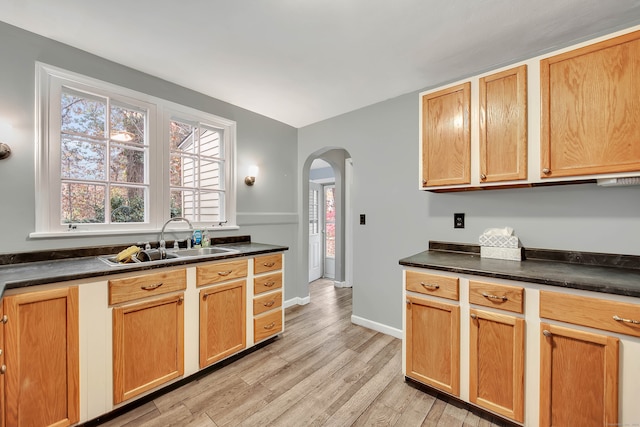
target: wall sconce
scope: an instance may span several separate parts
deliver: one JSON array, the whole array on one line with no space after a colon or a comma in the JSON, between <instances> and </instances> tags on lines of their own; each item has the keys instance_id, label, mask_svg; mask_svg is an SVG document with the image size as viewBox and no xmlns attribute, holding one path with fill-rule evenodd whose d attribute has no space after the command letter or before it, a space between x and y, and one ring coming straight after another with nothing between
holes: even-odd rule
<instances>
[{"instance_id":1,"label":"wall sconce","mask_svg":"<svg viewBox=\"0 0 640 427\"><path fill-rule=\"evenodd\" d=\"M253 186L255 182L255 180L259 170L258 166L254 165L253 165L249 167L248 172L248 176L245 177L245 184L248 186Z\"/></svg>"},{"instance_id":2,"label":"wall sconce","mask_svg":"<svg viewBox=\"0 0 640 427\"><path fill-rule=\"evenodd\" d=\"M11 134L12 126L5 122L0 120L0 137L5 138L9 137ZM11 153L11 148L7 144L0 142L0 160L5 159L9 157Z\"/></svg>"},{"instance_id":3,"label":"wall sconce","mask_svg":"<svg viewBox=\"0 0 640 427\"><path fill-rule=\"evenodd\" d=\"M9 157L11 153L11 149L10 148L7 144L3 143L0 142L0 161Z\"/></svg>"}]
</instances>

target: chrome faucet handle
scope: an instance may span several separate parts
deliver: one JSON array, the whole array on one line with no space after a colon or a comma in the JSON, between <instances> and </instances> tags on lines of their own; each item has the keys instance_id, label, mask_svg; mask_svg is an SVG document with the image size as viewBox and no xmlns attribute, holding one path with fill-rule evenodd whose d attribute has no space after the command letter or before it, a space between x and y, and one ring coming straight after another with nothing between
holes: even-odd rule
<instances>
[{"instance_id":1,"label":"chrome faucet handle","mask_svg":"<svg viewBox=\"0 0 640 427\"><path fill-rule=\"evenodd\" d=\"M166 249L166 244L165 240L160 240L159 245L159 249Z\"/></svg>"}]
</instances>

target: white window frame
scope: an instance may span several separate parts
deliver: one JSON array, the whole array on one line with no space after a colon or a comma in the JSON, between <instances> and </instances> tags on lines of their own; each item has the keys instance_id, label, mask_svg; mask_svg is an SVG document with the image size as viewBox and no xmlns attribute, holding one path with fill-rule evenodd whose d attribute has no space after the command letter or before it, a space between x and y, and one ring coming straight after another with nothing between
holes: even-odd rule
<instances>
[{"instance_id":1,"label":"white window frame","mask_svg":"<svg viewBox=\"0 0 640 427\"><path fill-rule=\"evenodd\" d=\"M107 235L157 233L170 217L169 162L169 121L172 117L191 118L223 129L226 158L225 165L225 216L227 223L221 226L217 223L193 223L194 227L216 230L236 229L236 197L235 156L236 122L149 95L36 61L36 117L35 196L36 218L35 231L29 234L31 238L59 237L85 235ZM149 187L146 222L140 223L87 224L83 223L73 224L71 228L66 224L61 224L60 199L60 129L59 119L60 115L60 94L63 86L90 93L108 96L131 105L146 109L148 113L146 136L149 146L149 161L145 171Z\"/></svg>"}]
</instances>

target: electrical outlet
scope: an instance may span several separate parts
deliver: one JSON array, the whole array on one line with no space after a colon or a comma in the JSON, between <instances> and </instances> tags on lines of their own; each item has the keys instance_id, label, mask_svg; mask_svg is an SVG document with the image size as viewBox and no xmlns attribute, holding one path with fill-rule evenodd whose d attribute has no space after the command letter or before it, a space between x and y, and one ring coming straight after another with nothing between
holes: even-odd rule
<instances>
[{"instance_id":1,"label":"electrical outlet","mask_svg":"<svg viewBox=\"0 0 640 427\"><path fill-rule=\"evenodd\" d=\"M366 223L366 218L365 214L360 214L360 225L365 225Z\"/></svg>"},{"instance_id":2,"label":"electrical outlet","mask_svg":"<svg viewBox=\"0 0 640 427\"><path fill-rule=\"evenodd\" d=\"M463 213L454 213L454 228L465 228L465 214Z\"/></svg>"}]
</instances>

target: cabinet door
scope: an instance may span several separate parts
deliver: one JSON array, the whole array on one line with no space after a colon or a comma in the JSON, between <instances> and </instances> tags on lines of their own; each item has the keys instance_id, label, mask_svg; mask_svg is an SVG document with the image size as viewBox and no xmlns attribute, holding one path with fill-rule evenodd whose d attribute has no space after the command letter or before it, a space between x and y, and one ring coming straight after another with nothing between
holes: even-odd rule
<instances>
[{"instance_id":1,"label":"cabinet door","mask_svg":"<svg viewBox=\"0 0 640 427\"><path fill-rule=\"evenodd\" d=\"M246 345L246 280L201 289L200 294L200 368L204 367L244 349Z\"/></svg>"},{"instance_id":2,"label":"cabinet door","mask_svg":"<svg viewBox=\"0 0 640 427\"><path fill-rule=\"evenodd\" d=\"M619 360L619 342L617 338L541 323L540 414L540 426L567 426L598 427L618 424L618 382Z\"/></svg>"},{"instance_id":3,"label":"cabinet door","mask_svg":"<svg viewBox=\"0 0 640 427\"><path fill-rule=\"evenodd\" d=\"M637 81L640 70L640 32L635 32L542 60L541 65L541 177L574 176L617 172L640 171L640 86Z\"/></svg>"},{"instance_id":4,"label":"cabinet door","mask_svg":"<svg viewBox=\"0 0 640 427\"><path fill-rule=\"evenodd\" d=\"M470 183L470 82L422 96L422 171L423 187Z\"/></svg>"},{"instance_id":5,"label":"cabinet door","mask_svg":"<svg viewBox=\"0 0 640 427\"><path fill-rule=\"evenodd\" d=\"M5 328L5 360L7 368L5 373L6 395L6 426L64 426L79 422L79 366L78 293L77 287L70 287L39 292L32 292L4 297L4 310L7 317Z\"/></svg>"},{"instance_id":6,"label":"cabinet door","mask_svg":"<svg viewBox=\"0 0 640 427\"><path fill-rule=\"evenodd\" d=\"M406 366L407 376L454 395L459 396L460 354L460 327L459 306L437 302L422 298L407 296L405 329L406 333Z\"/></svg>"},{"instance_id":7,"label":"cabinet door","mask_svg":"<svg viewBox=\"0 0 640 427\"><path fill-rule=\"evenodd\" d=\"M113 369L114 405L182 375L184 371L184 299L183 293L113 308Z\"/></svg>"},{"instance_id":8,"label":"cabinet door","mask_svg":"<svg viewBox=\"0 0 640 427\"><path fill-rule=\"evenodd\" d=\"M479 80L480 114L480 182L497 182L511 180L522 180L527 178L527 73L526 64L522 66L484 77Z\"/></svg>"},{"instance_id":9,"label":"cabinet door","mask_svg":"<svg viewBox=\"0 0 640 427\"><path fill-rule=\"evenodd\" d=\"M506 315L471 309L470 336L470 402L520 422L524 421L524 319Z\"/></svg>"}]
</instances>

